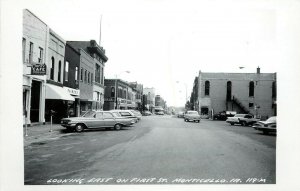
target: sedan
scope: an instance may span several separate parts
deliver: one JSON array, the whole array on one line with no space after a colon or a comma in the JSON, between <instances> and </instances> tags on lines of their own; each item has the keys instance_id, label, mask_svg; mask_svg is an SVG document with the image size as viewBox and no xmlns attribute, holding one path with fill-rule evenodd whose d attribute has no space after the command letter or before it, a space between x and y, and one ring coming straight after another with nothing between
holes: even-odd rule
<instances>
[{"instance_id":1,"label":"sedan","mask_svg":"<svg viewBox=\"0 0 300 191\"><path fill-rule=\"evenodd\" d=\"M265 121L260 121L252 125L254 126L251 126L255 129L263 132L263 134L268 134L270 132L277 132L277 128L276 127L277 125L276 120L276 116L274 116L269 118Z\"/></svg>"},{"instance_id":2,"label":"sedan","mask_svg":"<svg viewBox=\"0 0 300 191\"><path fill-rule=\"evenodd\" d=\"M129 110L138 118L136 119L141 120L142 116L142 115L139 111L135 110Z\"/></svg>"},{"instance_id":3,"label":"sedan","mask_svg":"<svg viewBox=\"0 0 300 191\"><path fill-rule=\"evenodd\" d=\"M192 121L197 122L199 123L201 119L201 118L198 112L196 111L187 111L185 115L184 116L184 121Z\"/></svg>"},{"instance_id":4,"label":"sedan","mask_svg":"<svg viewBox=\"0 0 300 191\"><path fill-rule=\"evenodd\" d=\"M61 125L69 130L74 130L77 132L81 132L85 130L85 129L102 128L114 128L115 130L119 130L123 127L128 126L132 126L130 125L134 124L134 120L115 115L111 112L107 111L89 111L80 117L76 117L64 118L61 121Z\"/></svg>"}]
</instances>

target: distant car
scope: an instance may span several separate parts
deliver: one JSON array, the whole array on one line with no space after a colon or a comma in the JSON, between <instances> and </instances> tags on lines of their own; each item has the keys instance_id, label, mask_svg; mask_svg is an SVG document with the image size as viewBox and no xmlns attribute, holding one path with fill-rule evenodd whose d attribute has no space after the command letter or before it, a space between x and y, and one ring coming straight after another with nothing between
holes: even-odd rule
<instances>
[{"instance_id":1,"label":"distant car","mask_svg":"<svg viewBox=\"0 0 300 191\"><path fill-rule=\"evenodd\" d=\"M184 116L184 112L180 111L179 113L178 111L177 117L179 118L183 118Z\"/></svg>"},{"instance_id":2,"label":"distant car","mask_svg":"<svg viewBox=\"0 0 300 191\"><path fill-rule=\"evenodd\" d=\"M145 111L141 114L144 116L149 116L153 114L149 111Z\"/></svg>"},{"instance_id":3,"label":"distant car","mask_svg":"<svg viewBox=\"0 0 300 191\"><path fill-rule=\"evenodd\" d=\"M138 118L136 119L141 120L142 116L142 115L139 111L135 110L129 110Z\"/></svg>"},{"instance_id":4,"label":"distant car","mask_svg":"<svg viewBox=\"0 0 300 191\"><path fill-rule=\"evenodd\" d=\"M232 125L237 124L241 124L239 125L245 126L252 125L258 121L259 119L254 118L253 115L249 114L237 114L233 117L228 117L226 121L228 123Z\"/></svg>"},{"instance_id":5,"label":"distant car","mask_svg":"<svg viewBox=\"0 0 300 191\"><path fill-rule=\"evenodd\" d=\"M196 111L187 111L184 116L184 121L192 121L197 122L199 123L201 119L201 118L198 112Z\"/></svg>"},{"instance_id":6,"label":"distant car","mask_svg":"<svg viewBox=\"0 0 300 191\"><path fill-rule=\"evenodd\" d=\"M268 134L270 132L277 132L277 123L276 116L274 116L269 118L265 121L260 121L256 123L254 123L252 127L255 129L263 132L263 134Z\"/></svg>"},{"instance_id":7,"label":"distant car","mask_svg":"<svg viewBox=\"0 0 300 191\"><path fill-rule=\"evenodd\" d=\"M213 120L225 120L229 117L232 117L237 114L236 113L235 111L222 111L213 115Z\"/></svg>"},{"instance_id":8,"label":"distant car","mask_svg":"<svg viewBox=\"0 0 300 191\"><path fill-rule=\"evenodd\" d=\"M135 122L135 123L138 122L138 117L133 113L129 110L110 110L110 112L115 113L113 114L120 115L122 117L133 119Z\"/></svg>"},{"instance_id":9,"label":"distant car","mask_svg":"<svg viewBox=\"0 0 300 191\"><path fill-rule=\"evenodd\" d=\"M85 130L85 129L102 128L113 128L116 130L120 130L122 127L127 126L134 124L134 120L116 115L111 112L107 111L89 111L80 117L76 117L64 118L61 121L61 126L65 127L69 130L74 130L77 132L81 132Z\"/></svg>"},{"instance_id":10,"label":"distant car","mask_svg":"<svg viewBox=\"0 0 300 191\"><path fill-rule=\"evenodd\" d=\"M157 115L164 115L164 112L162 111L158 111L154 113Z\"/></svg>"}]
</instances>

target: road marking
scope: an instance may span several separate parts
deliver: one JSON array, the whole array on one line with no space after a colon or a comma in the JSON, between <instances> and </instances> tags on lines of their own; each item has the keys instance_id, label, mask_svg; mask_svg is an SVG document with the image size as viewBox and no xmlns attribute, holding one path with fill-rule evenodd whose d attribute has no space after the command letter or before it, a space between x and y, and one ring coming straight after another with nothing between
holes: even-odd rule
<instances>
[{"instance_id":1,"label":"road marking","mask_svg":"<svg viewBox=\"0 0 300 191\"><path fill-rule=\"evenodd\" d=\"M45 158L55 155L53 154L46 154L44 155L40 156L44 158Z\"/></svg>"},{"instance_id":2,"label":"road marking","mask_svg":"<svg viewBox=\"0 0 300 191\"><path fill-rule=\"evenodd\" d=\"M68 147L65 148L61 150L64 151L65 151L70 149L74 147L72 146Z\"/></svg>"}]
</instances>

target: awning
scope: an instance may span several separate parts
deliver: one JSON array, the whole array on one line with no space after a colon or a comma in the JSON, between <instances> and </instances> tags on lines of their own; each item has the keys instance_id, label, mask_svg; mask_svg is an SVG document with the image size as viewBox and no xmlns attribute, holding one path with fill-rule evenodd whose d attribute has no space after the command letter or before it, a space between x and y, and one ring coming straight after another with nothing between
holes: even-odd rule
<instances>
[{"instance_id":1,"label":"awning","mask_svg":"<svg viewBox=\"0 0 300 191\"><path fill-rule=\"evenodd\" d=\"M64 88L50 84L46 84L46 99L55 99L62 100L75 101L74 97L71 96Z\"/></svg>"}]
</instances>

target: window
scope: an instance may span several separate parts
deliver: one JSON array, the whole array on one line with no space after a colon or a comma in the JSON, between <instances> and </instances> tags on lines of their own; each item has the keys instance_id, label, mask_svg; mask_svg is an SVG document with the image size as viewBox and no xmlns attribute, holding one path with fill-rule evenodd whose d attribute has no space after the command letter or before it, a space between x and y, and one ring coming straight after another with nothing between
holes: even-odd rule
<instances>
[{"instance_id":1,"label":"window","mask_svg":"<svg viewBox=\"0 0 300 191\"><path fill-rule=\"evenodd\" d=\"M81 68L80 76L80 80L83 81L83 68Z\"/></svg>"},{"instance_id":2,"label":"window","mask_svg":"<svg viewBox=\"0 0 300 191\"><path fill-rule=\"evenodd\" d=\"M229 81L227 83L227 91L226 100L229 101L231 100L232 92L232 83L233 82Z\"/></svg>"},{"instance_id":3,"label":"window","mask_svg":"<svg viewBox=\"0 0 300 191\"><path fill-rule=\"evenodd\" d=\"M209 96L210 84L210 82L209 81L205 81L205 96Z\"/></svg>"},{"instance_id":4,"label":"window","mask_svg":"<svg viewBox=\"0 0 300 191\"><path fill-rule=\"evenodd\" d=\"M93 73L91 73L91 83L93 83L94 82Z\"/></svg>"},{"instance_id":5,"label":"window","mask_svg":"<svg viewBox=\"0 0 300 191\"><path fill-rule=\"evenodd\" d=\"M30 42L29 53L29 63L32 63L33 59L33 50L34 46L33 48L33 44L34 43Z\"/></svg>"},{"instance_id":6,"label":"window","mask_svg":"<svg viewBox=\"0 0 300 191\"><path fill-rule=\"evenodd\" d=\"M59 61L58 70L58 82L61 82L61 64L62 66L61 61Z\"/></svg>"},{"instance_id":7,"label":"window","mask_svg":"<svg viewBox=\"0 0 300 191\"><path fill-rule=\"evenodd\" d=\"M250 102L249 104L249 108L253 108L254 106L254 104Z\"/></svg>"},{"instance_id":8,"label":"window","mask_svg":"<svg viewBox=\"0 0 300 191\"><path fill-rule=\"evenodd\" d=\"M105 113L107 112L103 113L103 118L105 119L109 119L114 118L112 114L110 113Z\"/></svg>"},{"instance_id":9,"label":"window","mask_svg":"<svg viewBox=\"0 0 300 191\"><path fill-rule=\"evenodd\" d=\"M76 67L75 70L75 81L78 81L78 67Z\"/></svg>"},{"instance_id":10,"label":"window","mask_svg":"<svg viewBox=\"0 0 300 191\"><path fill-rule=\"evenodd\" d=\"M43 48L39 47L39 56L38 61L39 63L43 63Z\"/></svg>"},{"instance_id":11,"label":"window","mask_svg":"<svg viewBox=\"0 0 300 191\"><path fill-rule=\"evenodd\" d=\"M84 79L85 84L87 81L87 70L85 70Z\"/></svg>"},{"instance_id":12,"label":"window","mask_svg":"<svg viewBox=\"0 0 300 191\"><path fill-rule=\"evenodd\" d=\"M253 97L254 95L254 83L252 80L249 84L249 97Z\"/></svg>"},{"instance_id":13,"label":"window","mask_svg":"<svg viewBox=\"0 0 300 191\"><path fill-rule=\"evenodd\" d=\"M100 67L97 63L96 65L95 74L95 82L100 83Z\"/></svg>"},{"instance_id":14,"label":"window","mask_svg":"<svg viewBox=\"0 0 300 191\"><path fill-rule=\"evenodd\" d=\"M22 40L22 50L23 62L25 62L25 58L26 46L26 40L24 37Z\"/></svg>"},{"instance_id":15,"label":"window","mask_svg":"<svg viewBox=\"0 0 300 191\"><path fill-rule=\"evenodd\" d=\"M276 98L276 83L275 80L272 84L272 98Z\"/></svg>"},{"instance_id":16,"label":"window","mask_svg":"<svg viewBox=\"0 0 300 191\"><path fill-rule=\"evenodd\" d=\"M54 80L54 73L55 61L53 56L51 59L51 61L52 65L51 63L50 77L51 80Z\"/></svg>"},{"instance_id":17,"label":"window","mask_svg":"<svg viewBox=\"0 0 300 191\"><path fill-rule=\"evenodd\" d=\"M68 75L69 63L70 62L66 61L65 66L65 81L68 81ZM75 80L76 78L76 72L75 74ZM77 68L77 67L76 66L76 68Z\"/></svg>"},{"instance_id":18,"label":"window","mask_svg":"<svg viewBox=\"0 0 300 191\"><path fill-rule=\"evenodd\" d=\"M102 119L103 113L101 112L97 112L96 114L96 118L101 119Z\"/></svg>"},{"instance_id":19,"label":"window","mask_svg":"<svg viewBox=\"0 0 300 191\"><path fill-rule=\"evenodd\" d=\"M101 75L101 84L103 84L104 74L103 76L104 70L103 72L104 68L102 66Z\"/></svg>"},{"instance_id":20,"label":"window","mask_svg":"<svg viewBox=\"0 0 300 191\"><path fill-rule=\"evenodd\" d=\"M115 88L113 86L111 89L111 97L115 97Z\"/></svg>"},{"instance_id":21,"label":"window","mask_svg":"<svg viewBox=\"0 0 300 191\"><path fill-rule=\"evenodd\" d=\"M133 116L128 112L120 112L120 115L124 117Z\"/></svg>"},{"instance_id":22,"label":"window","mask_svg":"<svg viewBox=\"0 0 300 191\"><path fill-rule=\"evenodd\" d=\"M88 72L88 85L90 82L90 72Z\"/></svg>"}]
</instances>

